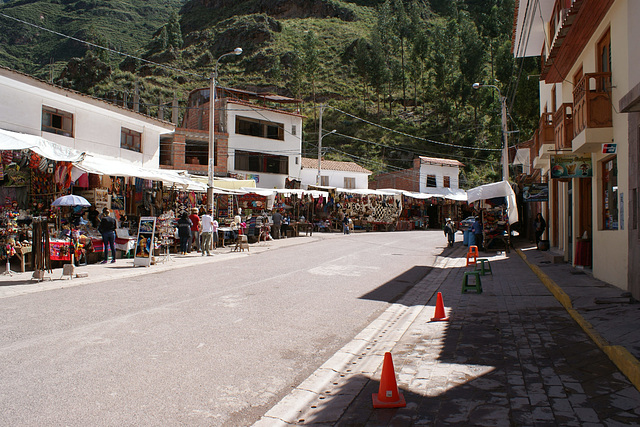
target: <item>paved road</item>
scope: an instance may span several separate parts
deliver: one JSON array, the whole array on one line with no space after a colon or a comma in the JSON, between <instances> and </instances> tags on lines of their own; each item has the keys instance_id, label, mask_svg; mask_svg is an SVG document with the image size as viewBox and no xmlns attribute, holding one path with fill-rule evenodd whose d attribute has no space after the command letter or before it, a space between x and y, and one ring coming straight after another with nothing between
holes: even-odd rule
<instances>
[{"instance_id":1,"label":"paved road","mask_svg":"<svg viewBox=\"0 0 640 427\"><path fill-rule=\"evenodd\" d=\"M288 246L248 256L113 281L107 281L1 299L0 350L0 425L250 425L359 332L424 275L445 241L440 231L320 236L309 244Z\"/></svg>"}]
</instances>

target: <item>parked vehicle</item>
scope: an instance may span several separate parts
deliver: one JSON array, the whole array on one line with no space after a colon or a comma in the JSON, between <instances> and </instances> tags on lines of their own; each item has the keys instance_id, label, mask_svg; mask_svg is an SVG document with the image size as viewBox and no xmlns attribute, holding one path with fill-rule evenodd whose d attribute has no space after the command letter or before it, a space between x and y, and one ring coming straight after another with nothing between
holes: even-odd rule
<instances>
[{"instance_id":1,"label":"parked vehicle","mask_svg":"<svg viewBox=\"0 0 640 427\"><path fill-rule=\"evenodd\" d=\"M475 216L471 216L466 218L458 223L458 230L463 232L469 229L475 221Z\"/></svg>"}]
</instances>

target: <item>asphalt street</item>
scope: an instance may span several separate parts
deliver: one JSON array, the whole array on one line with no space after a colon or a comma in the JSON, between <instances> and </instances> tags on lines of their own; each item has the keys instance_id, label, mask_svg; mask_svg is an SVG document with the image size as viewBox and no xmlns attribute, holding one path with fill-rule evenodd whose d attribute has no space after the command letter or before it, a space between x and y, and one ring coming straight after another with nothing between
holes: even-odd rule
<instances>
[{"instance_id":1,"label":"asphalt street","mask_svg":"<svg viewBox=\"0 0 640 427\"><path fill-rule=\"evenodd\" d=\"M425 276L445 242L440 231L391 233L366 233L349 235L316 235L312 238L289 239L285 246L275 241L268 250L251 252L221 260L228 249L209 259L205 257L190 263L173 262L170 268L101 281L99 270L93 269L90 277L67 287L50 286L46 291L22 294L0 299L2 319L0 326L0 425L14 426L27 425L251 425L389 307Z\"/></svg>"}]
</instances>

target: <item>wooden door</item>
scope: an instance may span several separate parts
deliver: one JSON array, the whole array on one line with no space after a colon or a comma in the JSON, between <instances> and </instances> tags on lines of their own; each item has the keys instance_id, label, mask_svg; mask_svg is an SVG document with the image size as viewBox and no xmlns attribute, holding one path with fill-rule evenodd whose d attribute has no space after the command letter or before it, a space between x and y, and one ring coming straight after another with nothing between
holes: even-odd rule
<instances>
[{"instance_id":1,"label":"wooden door","mask_svg":"<svg viewBox=\"0 0 640 427\"><path fill-rule=\"evenodd\" d=\"M589 238L592 238L592 180L589 178L578 179L578 191L579 201L578 199L579 212L577 212L578 221L577 238L581 238L584 232L587 231Z\"/></svg>"}]
</instances>

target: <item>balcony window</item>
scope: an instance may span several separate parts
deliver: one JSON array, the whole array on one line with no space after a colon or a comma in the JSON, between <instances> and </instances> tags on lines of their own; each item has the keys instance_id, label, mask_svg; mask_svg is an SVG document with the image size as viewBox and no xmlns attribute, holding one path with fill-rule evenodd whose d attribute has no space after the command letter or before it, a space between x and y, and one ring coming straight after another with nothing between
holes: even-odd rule
<instances>
[{"instance_id":1,"label":"balcony window","mask_svg":"<svg viewBox=\"0 0 640 427\"><path fill-rule=\"evenodd\" d=\"M125 128L121 128L121 148L137 152L141 152L141 133Z\"/></svg>"},{"instance_id":2,"label":"balcony window","mask_svg":"<svg viewBox=\"0 0 640 427\"><path fill-rule=\"evenodd\" d=\"M288 174L288 157L256 152L249 152L237 150L235 152L235 169L250 172L263 172L277 174Z\"/></svg>"},{"instance_id":3,"label":"balcony window","mask_svg":"<svg viewBox=\"0 0 640 427\"><path fill-rule=\"evenodd\" d=\"M426 184L427 187L433 188L437 187L436 175L427 175L427 179Z\"/></svg>"},{"instance_id":4,"label":"balcony window","mask_svg":"<svg viewBox=\"0 0 640 427\"><path fill-rule=\"evenodd\" d=\"M278 140L284 140L284 125L281 123L272 122L237 116L236 117L236 133L239 134Z\"/></svg>"},{"instance_id":5,"label":"balcony window","mask_svg":"<svg viewBox=\"0 0 640 427\"><path fill-rule=\"evenodd\" d=\"M602 162L602 206L603 228L605 230L618 230L618 183L617 156L610 159Z\"/></svg>"},{"instance_id":6,"label":"balcony window","mask_svg":"<svg viewBox=\"0 0 640 427\"><path fill-rule=\"evenodd\" d=\"M160 137L160 156L159 161L160 165L171 166L173 163L173 139L170 137Z\"/></svg>"},{"instance_id":7,"label":"balcony window","mask_svg":"<svg viewBox=\"0 0 640 427\"><path fill-rule=\"evenodd\" d=\"M199 165L208 165L209 153L209 146L208 141L197 140L193 140L187 139L185 142L185 158L184 163L188 164Z\"/></svg>"},{"instance_id":8,"label":"balcony window","mask_svg":"<svg viewBox=\"0 0 640 427\"><path fill-rule=\"evenodd\" d=\"M53 108L43 107L42 112L42 130L48 132L66 136L73 137L73 114Z\"/></svg>"}]
</instances>

